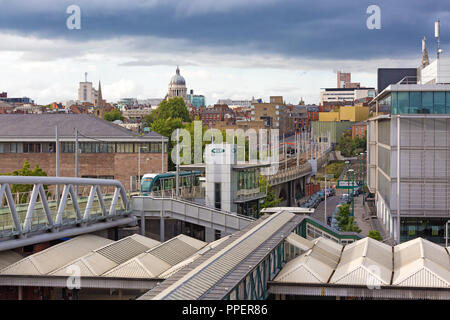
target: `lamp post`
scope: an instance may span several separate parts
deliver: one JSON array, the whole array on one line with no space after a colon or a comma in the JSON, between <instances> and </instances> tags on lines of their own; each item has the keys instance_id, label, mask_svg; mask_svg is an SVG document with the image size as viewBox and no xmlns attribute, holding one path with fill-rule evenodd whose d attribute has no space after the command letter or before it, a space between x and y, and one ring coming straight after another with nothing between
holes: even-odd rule
<instances>
[{"instance_id":1,"label":"lamp post","mask_svg":"<svg viewBox=\"0 0 450 320\"><path fill-rule=\"evenodd\" d=\"M353 193L354 189L353 190L354 184L354 171L353 169L349 169L348 172L350 172L352 174L352 178L351 182L352 190L351 198L352 202L352 207L351 216L354 216L354 197Z\"/></svg>"},{"instance_id":2,"label":"lamp post","mask_svg":"<svg viewBox=\"0 0 450 320\"><path fill-rule=\"evenodd\" d=\"M345 177L348 183L349 180L348 173L350 161L346 160L345 162L346 166L346 172ZM347 193L348 191L348 196L350 196L350 189L348 185Z\"/></svg>"},{"instance_id":3,"label":"lamp post","mask_svg":"<svg viewBox=\"0 0 450 320\"><path fill-rule=\"evenodd\" d=\"M138 150L138 175L139 185L139 189L140 191L141 183L141 175L140 160L141 156L140 158L140 153L141 149L148 149L148 147L139 147Z\"/></svg>"}]
</instances>

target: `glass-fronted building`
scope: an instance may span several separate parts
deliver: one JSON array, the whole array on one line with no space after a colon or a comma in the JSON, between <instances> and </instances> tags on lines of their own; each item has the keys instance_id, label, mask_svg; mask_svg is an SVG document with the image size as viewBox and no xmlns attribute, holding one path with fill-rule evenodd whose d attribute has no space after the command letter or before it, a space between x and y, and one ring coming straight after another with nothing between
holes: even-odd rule
<instances>
[{"instance_id":1,"label":"glass-fronted building","mask_svg":"<svg viewBox=\"0 0 450 320\"><path fill-rule=\"evenodd\" d=\"M398 239L399 232L401 242L420 237L439 243L445 243L445 224L450 218L450 84L396 84L389 86L375 98L376 109L390 110L390 115L380 115L369 119L367 135L368 143L368 187L376 196L377 215L393 238Z\"/></svg>"},{"instance_id":2,"label":"glass-fronted building","mask_svg":"<svg viewBox=\"0 0 450 320\"><path fill-rule=\"evenodd\" d=\"M193 106L198 109L198 108L205 107L205 97L202 95L200 95L188 94L187 97L188 102Z\"/></svg>"}]
</instances>

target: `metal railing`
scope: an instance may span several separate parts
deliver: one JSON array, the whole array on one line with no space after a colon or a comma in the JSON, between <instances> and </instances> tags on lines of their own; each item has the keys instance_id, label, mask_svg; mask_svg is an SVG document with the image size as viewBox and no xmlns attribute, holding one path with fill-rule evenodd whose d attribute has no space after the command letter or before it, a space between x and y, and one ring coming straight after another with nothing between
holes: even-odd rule
<instances>
[{"instance_id":1,"label":"metal railing","mask_svg":"<svg viewBox=\"0 0 450 320\"><path fill-rule=\"evenodd\" d=\"M130 213L130 205L123 185L118 180L59 177L11 176L0 176L0 225L0 237L23 236L30 233L51 231L55 232L67 226L83 224L84 226L102 220L109 219ZM10 185L33 185L32 191L12 194ZM47 190L52 188L56 190L55 186L63 186L61 196L57 198L57 193L52 193ZM110 190L113 192L109 195L103 195Z\"/></svg>"}]
</instances>

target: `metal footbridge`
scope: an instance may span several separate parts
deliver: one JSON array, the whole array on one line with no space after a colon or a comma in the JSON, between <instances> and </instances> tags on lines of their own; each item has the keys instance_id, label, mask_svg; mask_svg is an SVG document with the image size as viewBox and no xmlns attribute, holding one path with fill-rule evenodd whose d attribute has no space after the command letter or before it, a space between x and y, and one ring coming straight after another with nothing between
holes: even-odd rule
<instances>
[{"instance_id":1,"label":"metal footbridge","mask_svg":"<svg viewBox=\"0 0 450 320\"><path fill-rule=\"evenodd\" d=\"M132 216L129 202L125 189L121 183L116 180L60 177L10 176L0 176L0 251L16 248L43 242L126 225L136 224L136 218ZM11 185L32 185L32 190L26 203L17 203L11 191ZM63 188L59 201L48 199L52 196L49 191L51 188L56 189ZM102 188L115 190L109 195L103 195ZM87 195L77 193L80 187L86 190L86 186L88 191Z\"/></svg>"}]
</instances>

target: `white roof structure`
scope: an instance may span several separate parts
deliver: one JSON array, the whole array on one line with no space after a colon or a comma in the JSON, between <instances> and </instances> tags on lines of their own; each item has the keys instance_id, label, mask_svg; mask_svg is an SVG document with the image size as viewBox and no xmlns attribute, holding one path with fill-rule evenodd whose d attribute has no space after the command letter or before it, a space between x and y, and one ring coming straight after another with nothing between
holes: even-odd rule
<instances>
[{"instance_id":1,"label":"white roof structure","mask_svg":"<svg viewBox=\"0 0 450 320\"><path fill-rule=\"evenodd\" d=\"M448 253L445 248L422 238L418 238L398 245L394 248L394 268L393 285L413 287L450 287L450 258Z\"/></svg>"},{"instance_id":2,"label":"white roof structure","mask_svg":"<svg viewBox=\"0 0 450 320\"><path fill-rule=\"evenodd\" d=\"M280 282L327 283L331 275L338 263L342 246L329 239L323 238L320 237L311 242L312 248L302 255L287 263L274 280ZM297 240L299 236L295 237L291 235L291 242L293 238Z\"/></svg>"},{"instance_id":3,"label":"white roof structure","mask_svg":"<svg viewBox=\"0 0 450 320\"><path fill-rule=\"evenodd\" d=\"M86 235L79 236L51 247L22 259L0 271L0 275L45 275L88 253L93 250L114 242L114 241L98 236L88 234Z\"/></svg>"},{"instance_id":4,"label":"white roof structure","mask_svg":"<svg viewBox=\"0 0 450 320\"><path fill-rule=\"evenodd\" d=\"M195 254L189 258L181 262L160 274L157 278L162 278L164 279L168 278L180 270L184 267L193 262L202 256L207 252L212 249L216 247L229 238L232 235L228 235L215 241L210 243L206 246L201 249Z\"/></svg>"},{"instance_id":5,"label":"white roof structure","mask_svg":"<svg viewBox=\"0 0 450 320\"><path fill-rule=\"evenodd\" d=\"M182 262L196 253L207 245L207 243L184 235L179 235L121 264L104 274L105 277L134 278L156 278L162 273Z\"/></svg>"},{"instance_id":6,"label":"white roof structure","mask_svg":"<svg viewBox=\"0 0 450 320\"><path fill-rule=\"evenodd\" d=\"M340 251L341 246L333 241L323 238L313 239L314 246L304 254L292 260L285 265L273 282L306 284L315 283L324 283L340 285L351 285L372 287L385 286L395 286L425 288L450 288L450 256L446 248L422 238L418 238L393 247L368 237L347 245ZM293 243L292 236L288 243Z\"/></svg>"},{"instance_id":7,"label":"white roof structure","mask_svg":"<svg viewBox=\"0 0 450 320\"><path fill-rule=\"evenodd\" d=\"M291 233L286 239L287 242L293 246L303 251L307 251L313 247L314 245L314 243L313 242L294 233Z\"/></svg>"},{"instance_id":8,"label":"white roof structure","mask_svg":"<svg viewBox=\"0 0 450 320\"><path fill-rule=\"evenodd\" d=\"M22 259L24 257L23 256L16 252L12 250L6 250L8 251L4 251L0 252L0 270Z\"/></svg>"},{"instance_id":9,"label":"white roof structure","mask_svg":"<svg viewBox=\"0 0 450 320\"><path fill-rule=\"evenodd\" d=\"M383 285L389 285L391 280L392 272L392 247L368 237L345 246L338 266L329 283L341 284L364 285L372 286Z\"/></svg>"},{"instance_id":10,"label":"white roof structure","mask_svg":"<svg viewBox=\"0 0 450 320\"><path fill-rule=\"evenodd\" d=\"M85 255L50 273L50 275L68 276L67 269L70 266L76 266L80 268L80 276L98 276L112 269L122 263L160 244L160 242L137 234L127 237L94 250L86 255Z\"/></svg>"}]
</instances>

